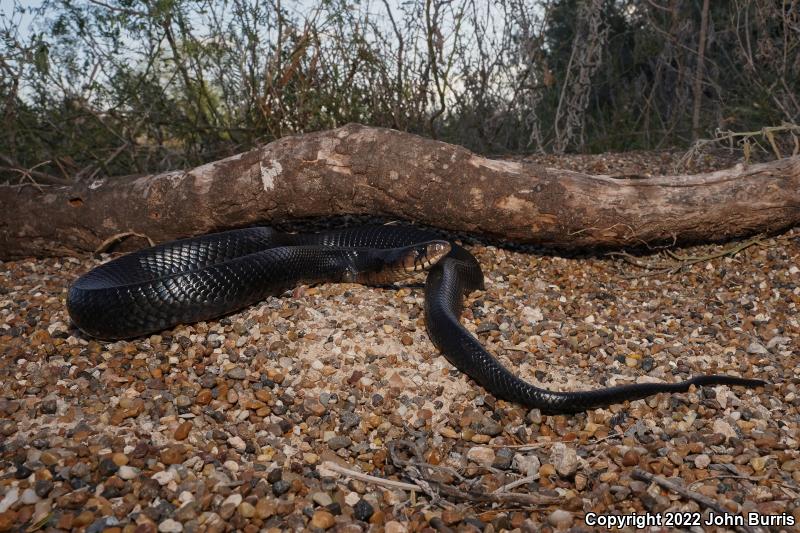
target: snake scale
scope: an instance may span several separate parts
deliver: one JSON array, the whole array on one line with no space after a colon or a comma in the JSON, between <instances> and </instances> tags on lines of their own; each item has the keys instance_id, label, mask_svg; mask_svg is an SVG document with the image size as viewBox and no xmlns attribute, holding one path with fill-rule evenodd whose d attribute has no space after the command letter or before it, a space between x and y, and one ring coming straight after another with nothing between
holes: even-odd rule
<instances>
[{"instance_id":1,"label":"snake scale","mask_svg":"<svg viewBox=\"0 0 800 533\"><path fill-rule=\"evenodd\" d=\"M431 340L451 364L497 397L551 414L573 413L661 393L686 392L691 386L726 385L757 387L765 385L764 381L725 375L700 375L681 382L631 384L587 391L559 392L538 388L513 375L459 322L465 295L484 286L484 277L479 263L469 251L428 231L410 226L361 226L318 233L290 234L263 227L235 230L171 242L131 253L101 265L80 277L70 288L66 304L72 320L85 334L104 339L132 338L181 324L211 319L246 307L272 295L277 295L299 283L348 282L383 285L422 270L429 270L425 286L425 321Z\"/></svg>"}]
</instances>

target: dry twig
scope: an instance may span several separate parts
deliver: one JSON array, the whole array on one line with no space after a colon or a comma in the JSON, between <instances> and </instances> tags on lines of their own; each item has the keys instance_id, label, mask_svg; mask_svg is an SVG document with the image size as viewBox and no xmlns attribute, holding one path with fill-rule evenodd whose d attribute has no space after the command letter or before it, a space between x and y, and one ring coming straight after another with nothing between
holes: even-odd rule
<instances>
[{"instance_id":1,"label":"dry twig","mask_svg":"<svg viewBox=\"0 0 800 533\"><path fill-rule=\"evenodd\" d=\"M106 251L117 242L129 237L137 237L146 239L151 247L155 245L154 241L149 236L131 231L125 232L115 234L106 239L95 249L94 253L99 254Z\"/></svg>"},{"instance_id":2,"label":"dry twig","mask_svg":"<svg viewBox=\"0 0 800 533\"><path fill-rule=\"evenodd\" d=\"M350 478L385 487L404 490L423 492L419 485L386 479L366 474L350 469L348 469L332 461L324 461L318 468L321 475L325 475L329 472L336 473Z\"/></svg>"},{"instance_id":3,"label":"dry twig","mask_svg":"<svg viewBox=\"0 0 800 533\"><path fill-rule=\"evenodd\" d=\"M735 132L728 130L717 129L713 139L699 139L694 143L676 165L676 171L681 168L685 168L688 164L708 146L726 141L732 151L735 143L742 147L745 165L749 163L751 153L754 146L765 152L770 151L759 142L758 138L766 139L773 154L779 159L783 157L776 140L775 133L790 135L793 142L793 149L792 156L800 154L800 141L798 137L800 133L800 125L784 123L779 126L764 127L760 130L743 132Z\"/></svg>"}]
</instances>

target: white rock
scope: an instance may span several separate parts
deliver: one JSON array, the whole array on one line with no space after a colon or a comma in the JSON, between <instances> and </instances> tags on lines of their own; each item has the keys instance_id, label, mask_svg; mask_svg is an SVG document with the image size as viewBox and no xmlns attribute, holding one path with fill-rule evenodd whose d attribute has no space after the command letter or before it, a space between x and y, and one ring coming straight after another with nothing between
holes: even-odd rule
<instances>
[{"instance_id":1,"label":"white rock","mask_svg":"<svg viewBox=\"0 0 800 533\"><path fill-rule=\"evenodd\" d=\"M180 533L183 531L183 527L181 523L169 518L160 523L158 527L158 531L164 533Z\"/></svg>"},{"instance_id":2,"label":"white rock","mask_svg":"<svg viewBox=\"0 0 800 533\"><path fill-rule=\"evenodd\" d=\"M470 449L467 453L467 458L476 463L482 465L491 465L495 459L495 452L492 448L477 446Z\"/></svg>"},{"instance_id":3,"label":"white rock","mask_svg":"<svg viewBox=\"0 0 800 533\"><path fill-rule=\"evenodd\" d=\"M162 471L158 472L151 477L155 480L162 486L167 484L174 479L174 472L170 470Z\"/></svg>"},{"instance_id":4,"label":"white rock","mask_svg":"<svg viewBox=\"0 0 800 533\"><path fill-rule=\"evenodd\" d=\"M769 353L765 347L759 343L754 342L749 345L747 349L747 353L760 355L764 355Z\"/></svg>"},{"instance_id":5,"label":"white rock","mask_svg":"<svg viewBox=\"0 0 800 533\"><path fill-rule=\"evenodd\" d=\"M246 444L242 438L238 436L234 436L227 439L228 444L229 444L239 451L244 451L246 448Z\"/></svg>"},{"instance_id":6,"label":"white rock","mask_svg":"<svg viewBox=\"0 0 800 533\"><path fill-rule=\"evenodd\" d=\"M544 316L540 308L534 308L527 306L523 307L521 315L524 320L531 324L535 324L544 320Z\"/></svg>"},{"instance_id":7,"label":"white rock","mask_svg":"<svg viewBox=\"0 0 800 533\"><path fill-rule=\"evenodd\" d=\"M231 504L235 507L238 507L242 503L243 499L242 495L238 493L233 493L226 498L221 505Z\"/></svg>"},{"instance_id":8,"label":"white rock","mask_svg":"<svg viewBox=\"0 0 800 533\"><path fill-rule=\"evenodd\" d=\"M710 465L711 461L710 457L706 454L700 454L695 457L694 462L695 466L699 469L705 469Z\"/></svg>"},{"instance_id":9,"label":"white rock","mask_svg":"<svg viewBox=\"0 0 800 533\"><path fill-rule=\"evenodd\" d=\"M231 472L235 473L239 471L239 467L238 463L232 460L228 460L223 463L224 467Z\"/></svg>"},{"instance_id":10,"label":"white rock","mask_svg":"<svg viewBox=\"0 0 800 533\"><path fill-rule=\"evenodd\" d=\"M541 466L540 458L534 454L527 455L518 453L514 456L512 465L521 475L534 477L534 479L538 479L538 472Z\"/></svg>"},{"instance_id":11,"label":"white rock","mask_svg":"<svg viewBox=\"0 0 800 533\"><path fill-rule=\"evenodd\" d=\"M722 434L728 438L733 438L737 437L736 431L734 429L729 423L721 419L716 419L713 424L713 432Z\"/></svg>"},{"instance_id":12,"label":"white rock","mask_svg":"<svg viewBox=\"0 0 800 533\"><path fill-rule=\"evenodd\" d=\"M18 487L13 487L7 491L2 500L0 500L0 513L7 511L10 507L16 503L19 498L19 491Z\"/></svg>"},{"instance_id":13,"label":"white rock","mask_svg":"<svg viewBox=\"0 0 800 533\"><path fill-rule=\"evenodd\" d=\"M555 444L554 443L551 454L551 462L560 476L564 478L570 477L575 474L578 468L578 460L575 450L561 442L559 442Z\"/></svg>"},{"instance_id":14,"label":"white rock","mask_svg":"<svg viewBox=\"0 0 800 533\"><path fill-rule=\"evenodd\" d=\"M311 495L312 500L320 507L326 507L332 503L332 499L327 493L323 492L316 492Z\"/></svg>"},{"instance_id":15,"label":"white rock","mask_svg":"<svg viewBox=\"0 0 800 533\"><path fill-rule=\"evenodd\" d=\"M124 465L119 467L117 474L117 476L124 480L131 480L136 478L139 474L139 469L132 467L128 465Z\"/></svg>"},{"instance_id":16,"label":"white rock","mask_svg":"<svg viewBox=\"0 0 800 533\"><path fill-rule=\"evenodd\" d=\"M775 346L788 344L791 343L791 338L782 336L775 336L768 342L766 347L768 350L774 348Z\"/></svg>"},{"instance_id":17,"label":"white rock","mask_svg":"<svg viewBox=\"0 0 800 533\"><path fill-rule=\"evenodd\" d=\"M345 503L350 506L352 507L356 505L361 498L359 494L355 492L349 492L345 497Z\"/></svg>"},{"instance_id":18,"label":"white rock","mask_svg":"<svg viewBox=\"0 0 800 533\"><path fill-rule=\"evenodd\" d=\"M554 511L549 515L547 519L549 523L558 529L566 529L570 527L574 521L574 517L572 513L564 510L559 509Z\"/></svg>"},{"instance_id":19,"label":"white rock","mask_svg":"<svg viewBox=\"0 0 800 533\"><path fill-rule=\"evenodd\" d=\"M21 496L20 500L23 504L27 505L31 505L36 503L41 499L35 492L32 488L29 488L24 490Z\"/></svg>"}]
</instances>

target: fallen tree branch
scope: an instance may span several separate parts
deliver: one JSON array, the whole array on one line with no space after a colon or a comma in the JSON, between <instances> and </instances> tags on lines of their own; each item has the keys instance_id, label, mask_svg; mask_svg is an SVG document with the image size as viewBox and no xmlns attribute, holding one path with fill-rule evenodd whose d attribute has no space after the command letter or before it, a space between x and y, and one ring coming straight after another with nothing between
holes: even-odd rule
<instances>
[{"instance_id":1,"label":"fallen tree branch","mask_svg":"<svg viewBox=\"0 0 800 533\"><path fill-rule=\"evenodd\" d=\"M91 252L110 236L129 231L150 236L156 242L257 224L281 224L297 218L367 215L408 221L522 243L531 243L563 248L649 246L674 242L708 242L777 231L800 223L800 156L704 174L631 179L546 168L532 163L482 158L463 148L401 132L352 124L337 129L283 138L263 147L189 170L142 176L127 176L61 186L41 185L41 189L0 186L0 259Z\"/></svg>"},{"instance_id":2,"label":"fallen tree branch","mask_svg":"<svg viewBox=\"0 0 800 533\"><path fill-rule=\"evenodd\" d=\"M332 461L325 461L320 465L319 470L321 475L326 475L329 473L336 473L346 477L389 488L421 492L423 491L418 485L382 478L366 474L350 469L348 469Z\"/></svg>"}]
</instances>

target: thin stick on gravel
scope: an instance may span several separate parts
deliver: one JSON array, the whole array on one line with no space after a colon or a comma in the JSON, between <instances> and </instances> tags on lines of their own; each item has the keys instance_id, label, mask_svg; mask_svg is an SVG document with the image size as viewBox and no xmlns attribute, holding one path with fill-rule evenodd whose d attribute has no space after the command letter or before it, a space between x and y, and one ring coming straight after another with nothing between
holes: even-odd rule
<instances>
[{"instance_id":1,"label":"thin stick on gravel","mask_svg":"<svg viewBox=\"0 0 800 533\"><path fill-rule=\"evenodd\" d=\"M493 491L494 494L503 493L518 487L532 482L539 478L538 472L537 474L525 477L511 482L507 484L500 487Z\"/></svg>"},{"instance_id":2,"label":"thin stick on gravel","mask_svg":"<svg viewBox=\"0 0 800 533\"><path fill-rule=\"evenodd\" d=\"M696 502L702 506L711 509L720 514L729 514L729 512L716 501L697 492L692 491L670 480L639 469L634 469L631 474L632 479L654 483L666 489ZM748 533L764 533L763 528L744 525L734 528L738 531L742 531Z\"/></svg>"},{"instance_id":3,"label":"thin stick on gravel","mask_svg":"<svg viewBox=\"0 0 800 533\"><path fill-rule=\"evenodd\" d=\"M325 461L319 466L320 474L324 475L326 470L337 473L341 475L369 483L375 484L391 488L395 488L403 490L422 492L422 490L418 485L414 484L390 480L362 473L354 470L348 469L332 461Z\"/></svg>"}]
</instances>

